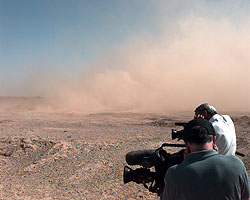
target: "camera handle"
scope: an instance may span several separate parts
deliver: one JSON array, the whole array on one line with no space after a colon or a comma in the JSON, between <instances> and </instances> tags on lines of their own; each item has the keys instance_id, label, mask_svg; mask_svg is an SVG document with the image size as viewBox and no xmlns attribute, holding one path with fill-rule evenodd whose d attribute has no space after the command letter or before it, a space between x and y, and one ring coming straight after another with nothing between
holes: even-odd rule
<instances>
[{"instance_id":1,"label":"camera handle","mask_svg":"<svg viewBox=\"0 0 250 200\"><path fill-rule=\"evenodd\" d=\"M163 143L160 148L167 147L185 147L185 144L179 144L167 143Z\"/></svg>"},{"instance_id":2,"label":"camera handle","mask_svg":"<svg viewBox=\"0 0 250 200\"><path fill-rule=\"evenodd\" d=\"M160 186L158 183L154 182L152 182L149 187L146 183L143 183L143 186L151 192L154 193L156 193L159 197L164 187Z\"/></svg>"},{"instance_id":3,"label":"camera handle","mask_svg":"<svg viewBox=\"0 0 250 200\"><path fill-rule=\"evenodd\" d=\"M167 147L185 147L185 144L179 144L167 143L163 143L160 148ZM243 157L246 155L240 152L236 151L235 154L239 156Z\"/></svg>"}]
</instances>

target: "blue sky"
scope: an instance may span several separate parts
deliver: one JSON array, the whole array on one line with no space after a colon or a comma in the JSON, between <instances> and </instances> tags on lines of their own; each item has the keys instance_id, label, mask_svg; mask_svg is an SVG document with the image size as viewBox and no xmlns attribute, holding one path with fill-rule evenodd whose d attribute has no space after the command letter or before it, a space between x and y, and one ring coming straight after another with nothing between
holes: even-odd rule
<instances>
[{"instance_id":1,"label":"blue sky","mask_svg":"<svg viewBox=\"0 0 250 200\"><path fill-rule=\"evenodd\" d=\"M124 51L126 45L133 43L133 38L137 41L139 37L146 44L163 37L170 44L182 36L178 31L180 28L180 21L190 17L206 19L208 21L227 21L236 31L249 24L249 0L236 1L230 0L201 0L197 1L179 0L175 1L169 0L73 0L0 0L0 95L26 95L26 93L21 94L23 82L35 73L39 75L40 72L47 71L54 74L60 75L79 73L79 69L83 70L94 66L93 63L98 63L107 56L110 63L119 56L116 51ZM38 90L34 95L40 94Z\"/></svg>"},{"instance_id":2,"label":"blue sky","mask_svg":"<svg viewBox=\"0 0 250 200\"><path fill-rule=\"evenodd\" d=\"M99 51L103 51L113 45L118 45L124 41L129 35L139 31L151 31L157 28L153 18L155 11L141 1L136 1L133 3L125 3L121 1L79 1L51 0L53 1L21 0L9 1L1 0L0 8L1 46L1 69L4 67L17 68L22 67L17 65L23 65L35 62L41 60L49 60L56 65L69 65L80 60L84 63L93 60Z\"/></svg>"},{"instance_id":3,"label":"blue sky","mask_svg":"<svg viewBox=\"0 0 250 200\"><path fill-rule=\"evenodd\" d=\"M54 66L66 68L70 65L81 62L83 64L93 60L100 53L108 50L110 46L118 46L124 42L134 34L149 34L155 37L161 32L162 28L161 20L169 22L164 25L169 26L169 30L174 29L173 21L175 22L181 17L192 12L212 17L229 18L237 23L244 18L247 12L247 1L240 1L241 3L233 1L192 1L192 3L185 1L176 1L176 3L169 1L135 0L136 1L106 0L102 1L98 0L77 0L73 1L65 0L0 0L0 60L1 73L21 69L25 66L33 65L39 62L44 62L48 61Z\"/></svg>"}]
</instances>

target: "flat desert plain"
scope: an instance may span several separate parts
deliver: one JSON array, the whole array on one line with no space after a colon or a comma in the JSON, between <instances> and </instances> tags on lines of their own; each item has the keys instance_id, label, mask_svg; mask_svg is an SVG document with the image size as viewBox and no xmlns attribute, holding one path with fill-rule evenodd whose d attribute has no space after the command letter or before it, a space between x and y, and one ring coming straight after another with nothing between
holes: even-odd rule
<instances>
[{"instance_id":1,"label":"flat desert plain","mask_svg":"<svg viewBox=\"0 0 250 200\"><path fill-rule=\"evenodd\" d=\"M190 120L193 116L193 111L167 114L131 113L96 113L66 112L53 112L46 108L39 106L42 100L41 98L14 98L0 97L0 199L87 199L91 200L104 199L130 200L135 199L160 199L157 195L148 192L142 185L131 182L126 184L123 183L123 168L126 164L125 159L126 153L133 150L148 149L155 149L165 142L182 143L171 140L171 128L182 129L175 126L175 122ZM245 154L245 157L240 157L244 163L250 177L250 113L226 113L231 115L236 126L238 151ZM173 153L181 149L175 148L167 148L168 153ZM139 166L131 166L135 168Z\"/></svg>"}]
</instances>

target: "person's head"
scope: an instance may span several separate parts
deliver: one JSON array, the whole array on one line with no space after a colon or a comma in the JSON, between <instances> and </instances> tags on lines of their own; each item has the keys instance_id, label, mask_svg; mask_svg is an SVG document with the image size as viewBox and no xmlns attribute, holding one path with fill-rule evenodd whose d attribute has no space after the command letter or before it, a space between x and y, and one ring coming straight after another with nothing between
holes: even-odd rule
<instances>
[{"instance_id":1,"label":"person's head","mask_svg":"<svg viewBox=\"0 0 250 200\"><path fill-rule=\"evenodd\" d=\"M217 112L215 108L211 105L207 103L203 103L205 104L202 104L196 108L194 112L195 112L194 118L197 119L195 118L199 118L201 117L208 120L214 115L218 113Z\"/></svg>"},{"instance_id":2,"label":"person's head","mask_svg":"<svg viewBox=\"0 0 250 200\"><path fill-rule=\"evenodd\" d=\"M194 151L204 149L213 149L213 145L214 147L216 137L215 136L215 131L212 125L208 120L204 119L195 119L190 121L185 125L183 135L184 143L185 141L186 146L191 147L190 149Z\"/></svg>"}]
</instances>

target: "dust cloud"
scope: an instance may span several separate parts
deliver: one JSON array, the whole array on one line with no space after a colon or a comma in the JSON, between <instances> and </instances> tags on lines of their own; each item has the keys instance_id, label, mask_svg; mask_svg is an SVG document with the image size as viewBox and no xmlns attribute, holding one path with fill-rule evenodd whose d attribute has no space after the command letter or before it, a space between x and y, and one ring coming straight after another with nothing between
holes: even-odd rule
<instances>
[{"instance_id":1,"label":"dust cloud","mask_svg":"<svg viewBox=\"0 0 250 200\"><path fill-rule=\"evenodd\" d=\"M193 110L198 104L206 102L212 104L219 110L242 111L250 111L250 71L249 30L247 25L241 25L237 27L226 20L210 20L192 15L178 22L178 28L175 34L169 35L167 29L156 37L148 35L133 35L127 42L111 52L104 53L89 66L76 69L70 65L75 72L71 72L69 76L53 76L53 73L45 73L43 77L39 74L40 79L33 86L40 88L42 96L47 97L51 109L66 111L111 112L158 112L163 113L171 111ZM25 85L32 85L27 78ZM45 78L45 74L51 74Z\"/></svg>"}]
</instances>

